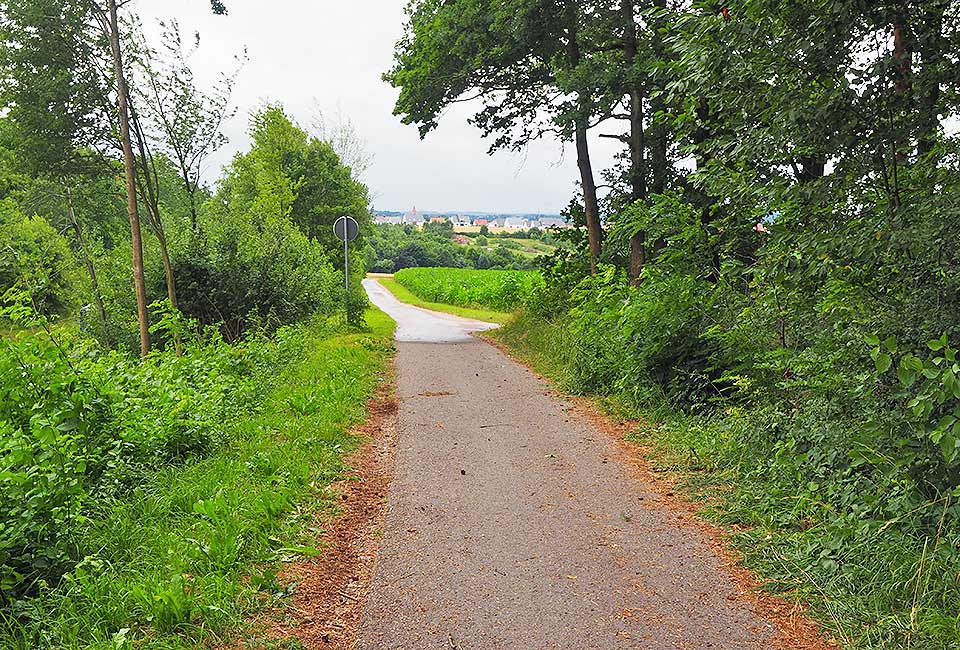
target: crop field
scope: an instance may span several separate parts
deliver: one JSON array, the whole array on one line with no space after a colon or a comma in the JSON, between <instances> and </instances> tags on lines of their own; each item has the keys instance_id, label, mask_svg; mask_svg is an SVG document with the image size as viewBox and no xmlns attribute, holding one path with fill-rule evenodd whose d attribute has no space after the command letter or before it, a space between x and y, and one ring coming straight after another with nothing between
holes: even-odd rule
<instances>
[{"instance_id":1,"label":"crop field","mask_svg":"<svg viewBox=\"0 0 960 650\"><path fill-rule=\"evenodd\" d=\"M395 274L396 281L415 295L427 301L461 306L482 308L500 311L512 311L519 308L533 291L544 282L539 272L528 271L473 270L450 268L412 268L401 270Z\"/></svg>"}]
</instances>

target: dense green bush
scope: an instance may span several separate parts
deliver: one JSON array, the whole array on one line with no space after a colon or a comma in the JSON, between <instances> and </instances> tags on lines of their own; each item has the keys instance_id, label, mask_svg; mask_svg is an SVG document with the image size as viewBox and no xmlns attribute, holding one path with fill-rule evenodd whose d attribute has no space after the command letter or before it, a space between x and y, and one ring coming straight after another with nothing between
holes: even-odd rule
<instances>
[{"instance_id":1,"label":"dense green bush","mask_svg":"<svg viewBox=\"0 0 960 650\"><path fill-rule=\"evenodd\" d=\"M703 281L689 275L651 275L638 287L630 286L624 273L607 266L598 276L586 278L572 290L570 297L572 307L566 315L568 326L577 344L573 349L577 357L573 364L578 388L594 392L626 392L636 396L668 396L674 403L689 409L700 409L723 392L723 368L717 343L707 334L718 318L720 308L711 298L712 293ZM539 310L545 300L535 295L526 304Z\"/></svg>"},{"instance_id":2,"label":"dense green bush","mask_svg":"<svg viewBox=\"0 0 960 650\"><path fill-rule=\"evenodd\" d=\"M82 558L77 556L77 542L90 506L125 496L155 469L200 457L219 444L224 423L250 407L264 387L263 372L283 365L297 347L296 337L281 331L273 341L251 336L235 347L225 344L216 332L185 340L186 353L154 352L143 363L117 351L103 351L95 342L61 328L49 334L41 329L39 334L24 333L0 341L0 494L0 585L5 600L35 594L42 585L53 583ZM5 311L18 320L29 316L30 308L14 305Z\"/></svg>"},{"instance_id":3,"label":"dense green bush","mask_svg":"<svg viewBox=\"0 0 960 650\"><path fill-rule=\"evenodd\" d=\"M328 253L318 242L310 240L293 224L283 221L271 222L260 229L244 222L224 221L218 226L211 226L204 235L190 241L175 256L173 266L178 288L178 305L185 314L205 325L218 324L227 340L234 340L253 327L270 330L282 325L301 321L315 314L329 315L343 307L343 274L336 271L329 260ZM152 276L155 294L162 295L163 276L159 269Z\"/></svg>"},{"instance_id":4,"label":"dense green bush","mask_svg":"<svg viewBox=\"0 0 960 650\"><path fill-rule=\"evenodd\" d=\"M535 288L543 284L542 278L537 272L522 271L476 270L441 268L412 268L399 271L395 276L396 281L419 297L428 301L468 307L476 307L508 312L518 308L534 293Z\"/></svg>"},{"instance_id":5,"label":"dense green bush","mask_svg":"<svg viewBox=\"0 0 960 650\"><path fill-rule=\"evenodd\" d=\"M77 263L66 239L41 217L25 217L12 200L4 199L0 201L0 294L16 285L30 292L37 308L41 313L49 315L65 315L76 305L80 279L77 273Z\"/></svg>"}]
</instances>

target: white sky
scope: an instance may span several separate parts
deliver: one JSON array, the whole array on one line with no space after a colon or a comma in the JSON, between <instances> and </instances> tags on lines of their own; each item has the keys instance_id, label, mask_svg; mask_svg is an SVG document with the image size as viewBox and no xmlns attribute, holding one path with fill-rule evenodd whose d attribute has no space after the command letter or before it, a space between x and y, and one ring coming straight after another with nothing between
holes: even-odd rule
<instances>
[{"instance_id":1,"label":"white sky","mask_svg":"<svg viewBox=\"0 0 960 650\"><path fill-rule=\"evenodd\" d=\"M133 6L143 19L148 38L158 35L157 19L177 17L185 37L199 30L202 44L193 65L200 81L213 82L219 73L235 68L233 57L247 48L249 60L241 72L232 98L240 111L223 129L231 142L210 160L204 177L213 181L235 152L249 147L246 131L249 112L266 101L279 102L305 127L310 121L315 100L330 117L338 111L350 118L376 158L366 177L378 209L408 210L415 205L419 210L557 213L571 200L578 176L574 151L553 141L538 142L523 155L507 153L486 156L488 144L465 120L473 112L468 105L457 105L446 113L438 129L421 142L415 126L405 126L391 113L397 92L379 78L392 64L393 45L402 33L406 0L226 0L229 16L212 16L208 0L139 0ZM591 142L596 176L612 162L619 143L594 137Z\"/></svg>"}]
</instances>

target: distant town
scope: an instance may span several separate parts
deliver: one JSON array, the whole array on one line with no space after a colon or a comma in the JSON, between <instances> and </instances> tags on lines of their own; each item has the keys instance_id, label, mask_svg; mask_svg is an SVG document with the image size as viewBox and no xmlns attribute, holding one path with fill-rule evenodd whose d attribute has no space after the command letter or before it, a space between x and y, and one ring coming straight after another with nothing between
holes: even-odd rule
<instances>
[{"instance_id":1,"label":"distant town","mask_svg":"<svg viewBox=\"0 0 960 650\"><path fill-rule=\"evenodd\" d=\"M464 232L477 231L481 228L485 227L492 232L505 231L520 231L535 228L543 229L554 228L569 228L573 226L559 215L551 214L497 214L464 212L455 214L425 211L420 213L414 206L410 212L386 211L374 211L374 220L376 224L411 225L419 228L425 223L432 222L437 223L450 222L457 231Z\"/></svg>"}]
</instances>

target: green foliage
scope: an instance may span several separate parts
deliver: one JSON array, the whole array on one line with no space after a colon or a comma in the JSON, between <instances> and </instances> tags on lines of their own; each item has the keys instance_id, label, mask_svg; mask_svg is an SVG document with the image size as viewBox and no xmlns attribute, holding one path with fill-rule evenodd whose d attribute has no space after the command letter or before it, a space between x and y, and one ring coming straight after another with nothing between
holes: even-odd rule
<instances>
[{"instance_id":1,"label":"green foliage","mask_svg":"<svg viewBox=\"0 0 960 650\"><path fill-rule=\"evenodd\" d=\"M332 224L337 217L346 213L369 225L366 188L353 179L328 145L310 137L287 117L281 108L272 106L255 113L251 122L252 150L237 155L227 170L216 197L207 202L199 214L200 233L178 240L172 253L180 309L203 325L219 323L224 336L232 341L252 327L272 328L306 319L315 314L332 314L345 306L342 272L344 247L334 238ZM351 256L353 293L347 301L355 318L366 302L359 288L364 269L358 252L364 243L359 239ZM162 288L163 277L158 272L152 275L155 292Z\"/></svg>"},{"instance_id":2,"label":"green foliage","mask_svg":"<svg viewBox=\"0 0 960 650\"><path fill-rule=\"evenodd\" d=\"M319 241L331 254L337 266L342 266L342 245L334 237L333 224L339 216L352 216L361 224L361 236L369 230L370 216L367 207L369 200L367 188L352 178L350 169L344 166L330 145L310 136L287 116L281 107L273 105L259 110L251 118L250 136L254 143L250 151L236 156L226 174L219 195L228 206L232 214L259 225L287 217L310 238ZM363 245L362 237L355 243L358 248Z\"/></svg>"},{"instance_id":3,"label":"green foliage","mask_svg":"<svg viewBox=\"0 0 960 650\"><path fill-rule=\"evenodd\" d=\"M205 226L203 236L193 239L176 251L173 267L178 286L178 305L185 314L205 325L218 324L227 340L234 340L252 328L271 330L281 325L302 321L315 314L329 315L343 307L342 272L336 272L328 259L329 252L318 243L309 239L289 221L280 219L259 226L233 218ZM163 281L161 270L157 269L151 276L155 295L162 295Z\"/></svg>"},{"instance_id":4,"label":"green foliage","mask_svg":"<svg viewBox=\"0 0 960 650\"><path fill-rule=\"evenodd\" d=\"M222 442L220 424L238 411L244 409L261 388L258 376L289 351L261 340L249 340L241 352L216 339L188 341L189 353L181 358L171 353L156 353L143 364L119 352L100 352L91 342L65 332L25 334L1 342L0 365L7 380L0 388L0 419L5 427L0 458L0 497L5 525L0 543L0 575L7 598L35 594L42 584L56 582L76 560L77 534L93 502L120 497L142 482L150 468L179 463L201 456ZM22 301L6 309L7 315L27 326L45 326Z\"/></svg>"},{"instance_id":5,"label":"green foliage","mask_svg":"<svg viewBox=\"0 0 960 650\"><path fill-rule=\"evenodd\" d=\"M0 66L4 71L0 85L0 103L4 107L6 127L14 133L13 141L30 173L46 175L55 178L88 172L103 161L90 154L90 148L105 144L110 137L109 129L98 114L108 104L108 80L101 73L97 37L91 34L95 8L83 0L7 0L2 4L0 26Z\"/></svg>"},{"instance_id":6,"label":"green foliage","mask_svg":"<svg viewBox=\"0 0 960 650\"><path fill-rule=\"evenodd\" d=\"M510 311L519 308L542 282L540 275L534 272L485 270L485 271L443 268L409 268L395 274L396 281L417 296L427 301L469 307L485 308L500 311Z\"/></svg>"},{"instance_id":7,"label":"green foliage","mask_svg":"<svg viewBox=\"0 0 960 650\"><path fill-rule=\"evenodd\" d=\"M0 294L16 287L29 293L37 310L46 315L66 315L75 306L79 285L75 258L66 239L41 217L25 217L10 199L0 200Z\"/></svg>"},{"instance_id":8,"label":"green foliage","mask_svg":"<svg viewBox=\"0 0 960 650\"><path fill-rule=\"evenodd\" d=\"M279 605L290 590L275 578L281 562L314 550L308 529L317 516L338 506L322 487L343 476L342 457L358 443L347 431L365 416L365 405L389 351L392 322L380 313L367 315L373 329L347 336L317 325L280 329L272 340L253 335L231 347L214 332L201 339L185 339L185 355L156 351L142 364L115 352L104 353L89 341L63 331L4 340L0 349L0 419L3 443L0 449L0 565L3 569L5 607L0 614L1 647L89 648L94 647L192 648L225 642L255 607ZM159 321L163 328L176 328L166 311Z\"/></svg>"},{"instance_id":9,"label":"green foliage","mask_svg":"<svg viewBox=\"0 0 960 650\"><path fill-rule=\"evenodd\" d=\"M719 383L723 368L718 367L717 344L707 335L721 308L714 297L716 293L709 284L690 275L656 274L651 271L639 287L630 286L623 272L608 266L596 276L584 279L572 292L573 307L568 314L568 326L577 343L573 366L578 389L602 393L613 391L633 394L637 398L667 396L683 409L696 410L705 407L722 392Z\"/></svg>"},{"instance_id":10,"label":"green foliage","mask_svg":"<svg viewBox=\"0 0 960 650\"><path fill-rule=\"evenodd\" d=\"M891 409L883 424L890 426L899 434L897 454L899 463L910 468L924 490L933 497L947 493L960 498L960 378L956 349L950 346L946 334L939 338L929 341L927 345L929 357L925 360L913 352L903 350L895 337L889 337L881 341L878 336L868 335L867 342L873 347L871 354L878 376L888 381L895 377L890 395ZM895 365L894 357L900 353Z\"/></svg>"},{"instance_id":11,"label":"green foliage","mask_svg":"<svg viewBox=\"0 0 960 650\"><path fill-rule=\"evenodd\" d=\"M454 244L452 226L449 222L424 225L422 231L411 226L379 225L374 227L368 239L367 268L370 272L391 273L407 268L424 267L448 267L507 270L525 270L534 267L531 259L506 248L497 247L489 251L483 246L465 246Z\"/></svg>"}]
</instances>

